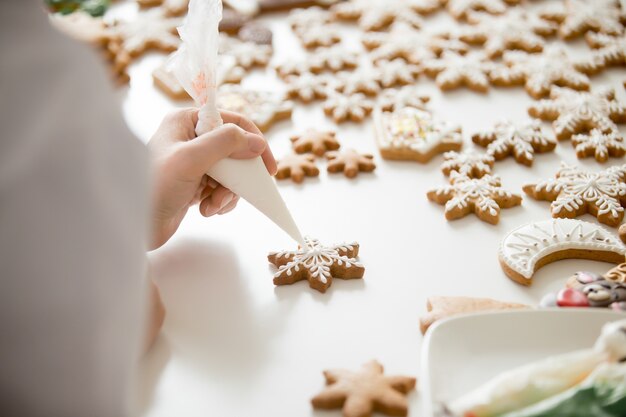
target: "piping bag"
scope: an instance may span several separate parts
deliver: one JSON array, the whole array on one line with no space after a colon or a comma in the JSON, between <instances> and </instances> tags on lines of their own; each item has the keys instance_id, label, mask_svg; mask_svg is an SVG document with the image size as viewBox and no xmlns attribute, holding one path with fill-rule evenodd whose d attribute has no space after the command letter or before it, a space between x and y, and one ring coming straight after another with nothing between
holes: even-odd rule
<instances>
[{"instance_id":1,"label":"piping bag","mask_svg":"<svg viewBox=\"0 0 626 417\"><path fill-rule=\"evenodd\" d=\"M181 84L199 107L198 120L195 134L200 135L221 126L223 122L216 106L216 74L219 40L218 24L222 17L222 0L190 0L188 14L182 26L178 28L183 43L168 63L168 67L178 79ZM247 201L264 214L303 247L307 246L304 239L279 192L277 186L265 167L261 157L243 160L228 158L220 161L207 172L209 176Z\"/></svg>"}]
</instances>

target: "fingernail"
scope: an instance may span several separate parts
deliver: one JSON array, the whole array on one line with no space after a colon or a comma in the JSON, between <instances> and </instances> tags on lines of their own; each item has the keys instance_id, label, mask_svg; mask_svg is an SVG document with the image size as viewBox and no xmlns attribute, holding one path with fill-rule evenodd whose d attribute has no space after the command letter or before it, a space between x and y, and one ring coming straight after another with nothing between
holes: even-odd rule
<instances>
[{"instance_id":1,"label":"fingernail","mask_svg":"<svg viewBox=\"0 0 626 417\"><path fill-rule=\"evenodd\" d=\"M227 206L232 200L233 198L233 193L226 195L222 200L220 204L220 210Z\"/></svg>"},{"instance_id":2,"label":"fingernail","mask_svg":"<svg viewBox=\"0 0 626 417\"><path fill-rule=\"evenodd\" d=\"M257 135L251 134L249 135L248 136L248 142L249 150L255 153L260 153L265 149L266 145L265 140L261 137Z\"/></svg>"}]
</instances>

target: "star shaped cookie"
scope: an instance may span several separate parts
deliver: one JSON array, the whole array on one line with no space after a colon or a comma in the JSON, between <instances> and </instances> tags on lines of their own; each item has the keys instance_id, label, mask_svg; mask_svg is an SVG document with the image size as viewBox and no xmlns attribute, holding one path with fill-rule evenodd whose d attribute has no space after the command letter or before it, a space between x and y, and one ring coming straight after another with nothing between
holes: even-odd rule
<instances>
[{"instance_id":1,"label":"star shaped cookie","mask_svg":"<svg viewBox=\"0 0 626 417\"><path fill-rule=\"evenodd\" d=\"M444 162L441 166L441 169L444 175L449 176L454 171L472 178L480 178L491 173L495 160L493 156L486 153L481 153L471 150L463 152L452 151L444 153Z\"/></svg>"},{"instance_id":2,"label":"star shaped cookie","mask_svg":"<svg viewBox=\"0 0 626 417\"><path fill-rule=\"evenodd\" d=\"M377 106L383 110L390 111L404 107L412 107L423 110L426 110L426 105L430 100L430 96L426 94L422 91L422 88L415 85L408 85L398 88L391 88L385 89L377 96Z\"/></svg>"},{"instance_id":3,"label":"star shaped cookie","mask_svg":"<svg viewBox=\"0 0 626 417\"><path fill-rule=\"evenodd\" d=\"M624 216L624 207L626 203L626 165L615 166L599 172L592 172L584 170L580 167L567 165L563 163L555 178L534 184L525 185L523 189L529 196L538 200L551 201L551 209L552 217L559 218L573 218L588 213L596 216L600 222L613 227L618 227Z\"/></svg>"},{"instance_id":4,"label":"star shaped cookie","mask_svg":"<svg viewBox=\"0 0 626 417\"><path fill-rule=\"evenodd\" d=\"M611 36L603 34L590 32L585 37L588 45L595 50L588 58L577 61L577 66L579 70L589 74L594 74L609 66L626 66L626 35L615 36Z\"/></svg>"},{"instance_id":5,"label":"star shaped cookie","mask_svg":"<svg viewBox=\"0 0 626 417\"><path fill-rule=\"evenodd\" d=\"M277 121L290 118L293 108L293 102L286 100L281 96L269 91L262 91L246 89L238 85L221 85L218 91L216 104L218 108L243 114L252 120L262 132L270 128L273 123Z\"/></svg>"},{"instance_id":6,"label":"star shaped cookie","mask_svg":"<svg viewBox=\"0 0 626 417\"><path fill-rule=\"evenodd\" d=\"M166 16L162 10L155 8L138 14L136 18L130 21L121 21L117 22L112 26L111 31L121 42L121 49L128 54L133 57L139 56L149 49L157 49L166 52L171 52L177 50L181 42L177 32L177 27L183 23L181 18Z\"/></svg>"},{"instance_id":7,"label":"star shaped cookie","mask_svg":"<svg viewBox=\"0 0 626 417\"><path fill-rule=\"evenodd\" d=\"M305 237L306 246L294 251L273 252L268 255L268 261L279 269L274 276L274 285L289 285L302 280L307 280L310 287L324 293L332 283L333 278L348 279L358 279L363 277L366 268L356 260L359 250L359 244L355 242L348 244L343 244L331 246L324 246L316 239Z\"/></svg>"},{"instance_id":8,"label":"star shaped cookie","mask_svg":"<svg viewBox=\"0 0 626 417\"><path fill-rule=\"evenodd\" d=\"M385 376L383 366L375 360L364 364L360 371L353 371L340 369L323 371L327 386L323 391L312 399L312 406L317 409L334 409L343 408L343 417L368 417L377 412L391 416L406 416L408 412L408 403L405 395L415 388L416 378L401 376Z\"/></svg>"},{"instance_id":9,"label":"star shaped cookie","mask_svg":"<svg viewBox=\"0 0 626 417\"><path fill-rule=\"evenodd\" d=\"M309 129L302 134L298 135L294 135L290 138L294 151L299 154L306 153L312 153L317 156L322 156L327 152L336 150L340 148L340 144L336 138L336 132L332 131L322 131L314 129Z\"/></svg>"},{"instance_id":10,"label":"star shaped cookie","mask_svg":"<svg viewBox=\"0 0 626 417\"><path fill-rule=\"evenodd\" d=\"M326 115L332 117L336 123L341 123L346 121L359 122L363 121L371 112L374 106L374 102L366 97L364 94L359 93L348 95L337 93L332 93L324 103L324 111Z\"/></svg>"},{"instance_id":11,"label":"star shaped cookie","mask_svg":"<svg viewBox=\"0 0 626 417\"><path fill-rule=\"evenodd\" d=\"M453 220L461 218L472 212L480 219L491 224L498 224L500 208L510 208L521 204L521 196L511 193L501 188L501 182L499 176L485 175L478 179L452 171L450 175L450 185L432 190L427 193L428 200L445 205L445 216L447 220Z\"/></svg>"},{"instance_id":12,"label":"star shaped cookie","mask_svg":"<svg viewBox=\"0 0 626 417\"><path fill-rule=\"evenodd\" d=\"M561 3L553 3L544 8L540 15L546 19L551 20L560 24L558 33L564 39L571 39L590 31L614 35L622 34L623 28L619 18L622 16L618 0L566 0Z\"/></svg>"},{"instance_id":13,"label":"star shaped cookie","mask_svg":"<svg viewBox=\"0 0 626 417\"><path fill-rule=\"evenodd\" d=\"M289 178L294 182L298 184L302 183L305 177L317 177L319 174L319 170L315 163L315 159L314 155L308 154L303 155L299 154L289 154L277 161L277 172L275 176L276 180L281 180Z\"/></svg>"},{"instance_id":14,"label":"star shaped cookie","mask_svg":"<svg viewBox=\"0 0 626 417\"><path fill-rule=\"evenodd\" d=\"M483 53L477 52L471 52L464 55L448 51L444 51L440 58L425 60L422 65L424 72L429 76L435 79L436 84L441 90L445 91L457 88L461 86L465 86L476 92L486 93L489 87L489 80L488 75L493 68L493 64L486 57Z\"/></svg>"},{"instance_id":15,"label":"star shaped cookie","mask_svg":"<svg viewBox=\"0 0 626 417\"><path fill-rule=\"evenodd\" d=\"M438 1L430 0L350 0L333 6L332 10L337 18L343 20L356 20L361 28L366 31L374 31L384 29L395 22L403 22L409 24L415 28L420 28L423 24L423 20L418 11L420 8L423 12L436 10L439 6ZM428 7L423 7L426 3Z\"/></svg>"},{"instance_id":16,"label":"star shaped cookie","mask_svg":"<svg viewBox=\"0 0 626 417\"><path fill-rule=\"evenodd\" d=\"M444 3L450 15L459 20L466 19L471 12L482 12L499 15L505 12L507 8L507 5L513 5L518 4L521 0L443 0L442 3Z\"/></svg>"},{"instance_id":17,"label":"star shaped cookie","mask_svg":"<svg viewBox=\"0 0 626 417\"><path fill-rule=\"evenodd\" d=\"M373 155L369 154L362 154L352 149L348 149L342 152L333 151L326 154L326 159L328 160L327 169L328 173L336 173L343 172L346 177L353 178L357 176L359 172L372 172L377 167L373 161Z\"/></svg>"},{"instance_id":18,"label":"star shaped cookie","mask_svg":"<svg viewBox=\"0 0 626 417\"><path fill-rule=\"evenodd\" d=\"M571 140L575 148L576 154L578 158L593 157L599 162L606 162L611 157L622 158L626 153L626 142L619 132L615 131L611 131L604 133L598 129L593 129L589 133L573 135Z\"/></svg>"}]
</instances>

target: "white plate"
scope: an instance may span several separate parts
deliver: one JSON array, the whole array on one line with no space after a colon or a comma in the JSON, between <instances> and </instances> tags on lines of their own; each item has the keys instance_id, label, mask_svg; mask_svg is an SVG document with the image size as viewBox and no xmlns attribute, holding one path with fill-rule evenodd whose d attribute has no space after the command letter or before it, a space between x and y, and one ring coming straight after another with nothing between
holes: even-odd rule
<instances>
[{"instance_id":1,"label":"white plate","mask_svg":"<svg viewBox=\"0 0 626 417\"><path fill-rule=\"evenodd\" d=\"M423 408L423 417L431 417L437 404L455 399L489 380L504 371L553 355L591 347L599 335L602 325L607 322L625 318L624 314L605 310L573 309L553 309L555 310L515 311L496 313L475 314L444 320L435 324L427 333L422 353L422 365L421 380Z\"/></svg>"}]
</instances>

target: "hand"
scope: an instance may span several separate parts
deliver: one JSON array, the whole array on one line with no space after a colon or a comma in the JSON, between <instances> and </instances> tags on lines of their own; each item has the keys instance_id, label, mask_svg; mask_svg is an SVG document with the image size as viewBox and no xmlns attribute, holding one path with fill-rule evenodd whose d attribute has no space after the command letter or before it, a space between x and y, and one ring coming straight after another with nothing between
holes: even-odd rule
<instances>
[{"instance_id":1,"label":"hand","mask_svg":"<svg viewBox=\"0 0 626 417\"><path fill-rule=\"evenodd\" d=\"M155 249L165 244L178 228L191 205L199 203L200 213L206 217L231 211L236 205L239 197L205 174L215 164L224 158L247 159L261 156L270 174L274 175L276 171L276 162L259 129L248 119L238 114L225 111L220 112L225 125L196 138L195 129L198 118L198 109L184 109L166 116L148 145L153 160L154 176L152 235L149 249Z\"/></svg>"}]
</instances>

